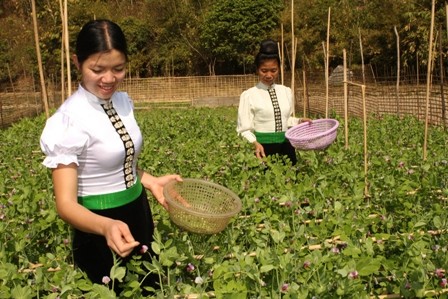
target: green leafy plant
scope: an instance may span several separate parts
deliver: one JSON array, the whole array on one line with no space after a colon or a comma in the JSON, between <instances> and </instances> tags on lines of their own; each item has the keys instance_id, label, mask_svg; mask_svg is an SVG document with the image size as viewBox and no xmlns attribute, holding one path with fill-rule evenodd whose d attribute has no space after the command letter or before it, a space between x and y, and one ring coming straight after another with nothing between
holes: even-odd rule
<instances>
[{"instance_id":1,"label":"green leafy plant","mask_svg":"<svg viewBox=\"0 0 448 299\"><path fill-rule=\"evenodd\" d=\"M153 198L149 198L156 226L152 251L156 254L150 263L137 256L125 267L117 262L102 285L93 284L73 264L71 252L71 229L57 215L54 205L50 172L41 165L43 157L37 140L45 121L44 117L26 119L1 132L0 166L0 298L138 298L142 297L141 282L146 275L155 275L160 288L148 291L158 298L195 294L200 297L239 298L368 298L397 293L406 298L443 296L447 283L448 257L447 212L448 190L448 142L443 128L433 127L428 132L428 159L422 160L423 124L411 117L399 118L391 116L368 119L368 196L365 192L362 121L354 119L349 122L349 147L345 149L342 118L338 139L325 151L299 152L299 165L280 164L275 157L267 159L262 163L253 156L252 147L235 133L236 108L214 108L152 109L135 113L145 140L139 166L156 175L178 173L185 177L206 179L230 188L241 198L244 207L223 232L215 235L198 235L181 230L170 221L168 214ZM112 285L118 283L124 288L121 294L114 294Z\"/></svg>"}]
</instances>

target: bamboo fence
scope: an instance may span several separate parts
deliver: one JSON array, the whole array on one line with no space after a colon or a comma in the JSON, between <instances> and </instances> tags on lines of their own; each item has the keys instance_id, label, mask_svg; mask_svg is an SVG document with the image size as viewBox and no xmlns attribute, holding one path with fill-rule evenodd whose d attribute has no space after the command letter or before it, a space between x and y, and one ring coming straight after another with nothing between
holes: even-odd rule
<instances>
[{"instance_id":1,"label":"bamboo fence","mask_svg":"<svg viewBox=\"0 0 448 299\"><path fill-rule=\"evenodd\" d=\"M135 102L137 108L142 107L149 103L170 103L173 108L180 103L195 106L237 106L239 102L239 97L242 91L255 85L259 79L254 75L231 75L227 76L181 77L164 77L133 79L126 79L120 88L127 92ZM436 84L437 78L432 78L433 84L428 92L424 83L425 78L419 78L411 74L402 77L398 97L397 94L395 77L387 78L379 78L367 77L365 85L366 111L369 116L378 116L397 113L397 102L400 107L400 116L407 115L413 115L424 122L426 115L426 98L428 94L428 122L432 125L447 125L448 123L444 117L444 107L442 99L447 97L447 88L442 89ZM6 127L24 117L30 117L38 115L45 111L41 100L42 96L39 84L30 80L4 89L0 92L0 127ZM298 116L309 115L313 118L325 117L327 107L327 92L325 86L325 76L320 72L313 73L304 71L303 79L297 77L295 87L296 112ZM344 83L343 74L334 70L329 79L328 104L328 113L344 116ZM360 88L347 87L347 112L349 117L363 117L363 98ZM56 109L61 103L61 94L60 85L50 82L47 86L48 100L50 109ZM351 70L348 76L351 82L362 82L362 75L360 71ZM285 83L289 81L290 77L286 73ZM72 89L77 89L75 83Z\"/></svg>"}]
</instances>

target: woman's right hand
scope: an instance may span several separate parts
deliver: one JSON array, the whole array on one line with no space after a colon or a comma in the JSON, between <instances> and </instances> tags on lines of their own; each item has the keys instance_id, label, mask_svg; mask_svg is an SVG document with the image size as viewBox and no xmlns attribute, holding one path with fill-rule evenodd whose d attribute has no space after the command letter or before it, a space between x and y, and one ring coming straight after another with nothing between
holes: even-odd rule
<instances>
[{"instance_id":1,"label":"woman's right hand","mask_svg":"<svg viewBox=\"0 0 448 299\"><path fill-rule=\"evenodd\" d=\"M254 144L255 150L255 154L258 159L262 159L266 157L264 150L264 148L259 142L255 141Z\"/></svg>"},{"instance_id":2,"label":"woman's right hand","mask_svg":"<svg viewBox=\"0 0 448 299\"><path fill-rule=\"evenodd\" d=\"M305 118L300 118L300 123L307 122L310 124L312 123L312 119L304 117Z\"/></svg>"},{"instance_id":3,"label":"woman's right hand","mask_svg":"<svg viewBox=\"0 0 448 299\"><path fill-rule=\"evenodd\" d=\"M140 244L139 242L134 239L131 233L127 224L121 221L113 219L109 219L107 224L103 233L104 237L106 238L107 244L115 253L122 257L126 257L132 252L134 248Z\"/></svg>"}]
</instances>

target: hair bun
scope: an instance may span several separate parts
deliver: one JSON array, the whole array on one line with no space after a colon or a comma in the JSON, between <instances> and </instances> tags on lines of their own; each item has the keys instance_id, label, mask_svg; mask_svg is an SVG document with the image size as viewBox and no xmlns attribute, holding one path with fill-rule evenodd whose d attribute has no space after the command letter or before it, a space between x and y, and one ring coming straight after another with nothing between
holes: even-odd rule
<instances>
[{"instance_id":1,"label":"hair bun","mask_svg":"<svg viewBox=\"0 0 448 299\"><path fill-rule=\"evenodd\" d=\"M263 41L262 41L260 45L260 50L259 52L264 54L268 54L273 55L271 54L277 55L278 53L278 47L277 43L273 40L272 39L268 39Z\"/></svg>"}]
</instances>

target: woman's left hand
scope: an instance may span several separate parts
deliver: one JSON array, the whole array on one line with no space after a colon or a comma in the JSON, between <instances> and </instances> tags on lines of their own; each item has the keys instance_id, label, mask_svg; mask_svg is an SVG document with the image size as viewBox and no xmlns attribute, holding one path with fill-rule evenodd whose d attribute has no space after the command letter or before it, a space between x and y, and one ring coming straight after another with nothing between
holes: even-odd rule
<instances>
[{"instance_id":1,"label":"woman's left hand","mask_svg":"<svg viewBox=\"0 0 448 299\"><path fill-rule=\"evenodd\" d=\"M141 176L141 181L144 187L149 190L161 205L166 209L168 209L168 206L163 194L163 189L165 185L169 182L173 180L182 181L182 179L179 175L175 174L168 175L157 177L145 173Z\"/></svg>"},{"instance_id":2,"label":"woman's left hand","mask_svg":"<svg viewBox=\"0 0 448 299\"><path fill-rule=\"evenodd\" d=\"M312 119L308 118L301 118L300 121L301 123L306 122L308 122L310 125L312 123Z\"/></svg>"}]
</instances>

